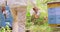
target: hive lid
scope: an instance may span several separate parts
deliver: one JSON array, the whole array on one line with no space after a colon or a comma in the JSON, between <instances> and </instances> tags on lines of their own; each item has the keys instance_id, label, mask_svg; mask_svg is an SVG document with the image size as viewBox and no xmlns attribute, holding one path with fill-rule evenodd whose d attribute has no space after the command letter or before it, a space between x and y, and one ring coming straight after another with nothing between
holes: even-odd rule
<instances>
[{"instance_id":1,"label":"hive lid","mask_svg":"<svg viewBox=\"0 0 60 32\"><path fill-rule=\"evenodd\" d=\"M49 2L48 3L60 2L60 0L54 0Z\"/></svg>"}]
</instances>

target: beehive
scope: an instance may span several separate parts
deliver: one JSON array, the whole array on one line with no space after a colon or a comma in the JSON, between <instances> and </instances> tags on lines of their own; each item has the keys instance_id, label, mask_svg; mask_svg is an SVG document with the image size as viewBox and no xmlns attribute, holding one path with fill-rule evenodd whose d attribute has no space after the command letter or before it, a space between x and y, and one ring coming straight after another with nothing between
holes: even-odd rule
<instances>
[{"instance_id":1,"label":"beehive","mask_svg":"<svg viewBox=\"0 0 60 32\"><path fill-rule=\"evenodd\" d=\"M60 27L60 2L54 2L46 4L48 5L48 20L49 26L54 27Z\"/></svg>"}]
</instances>

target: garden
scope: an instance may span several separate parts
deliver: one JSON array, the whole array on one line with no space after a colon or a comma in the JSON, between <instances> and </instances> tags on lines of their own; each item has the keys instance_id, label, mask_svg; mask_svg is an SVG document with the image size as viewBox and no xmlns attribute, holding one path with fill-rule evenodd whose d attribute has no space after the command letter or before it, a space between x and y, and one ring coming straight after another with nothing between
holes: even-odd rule
<instances>
[{"instance_id":1,"label":"garden","mask_svg":"<svg viewBox=\"0 0 60 32\"><path fill-rule=\"evenodd\" d=\"M32 9L32 5L31 7L30 3L27 7L26 20L26 27L25 25L26 29L26 32L52 32L54 29L55 31L55 29L49 26L47 25L49 25L48 22L48 12L47 3L55 0L36 0L38 8L39 8L41 12L40 11L40 15L39 18L35 21L34 22L34 26L31 20L32 18L30 14L30 10ZM0 28L0 32L12 32L12 31L7 24L6 27L4 27Z\"/></svg>"}]
</instances>

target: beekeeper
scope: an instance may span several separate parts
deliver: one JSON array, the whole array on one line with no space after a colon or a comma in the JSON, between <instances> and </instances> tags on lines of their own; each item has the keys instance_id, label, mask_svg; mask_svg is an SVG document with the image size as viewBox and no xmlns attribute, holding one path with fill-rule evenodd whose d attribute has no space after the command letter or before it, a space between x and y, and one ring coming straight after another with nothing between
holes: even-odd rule
<instances>
[{"instance_id":1,"label":"beekeeper","mask_svg":"<svg viewBox=\"0 0 60 32\"><path fill-rule=\"evenodd\" d=\"M1 18L0 23L0 27L5 27L6 26L5 19L3 12L4 10L5 12L5 0L0 0L0 20ZM2 7L3 7L3 8L2 9Z\"/></svg>"},{"instance_id":2,"label":"beekeeper","mask_svg":"<svg viewBox=\"0 0 60 32\"><path fill-rule=\"evenodd\" d=\"M13 28L12 32L25 32L25 27L26 15L27 7L28 3L27 5L28 1L28 0L7 0L7 2L10 7L11 13L13 17L13 21L14 19L13 24L12 28ZM34 6L36 6L36 1L34 0L30 0L29 2Z\"/></svg>"}]
</instances>

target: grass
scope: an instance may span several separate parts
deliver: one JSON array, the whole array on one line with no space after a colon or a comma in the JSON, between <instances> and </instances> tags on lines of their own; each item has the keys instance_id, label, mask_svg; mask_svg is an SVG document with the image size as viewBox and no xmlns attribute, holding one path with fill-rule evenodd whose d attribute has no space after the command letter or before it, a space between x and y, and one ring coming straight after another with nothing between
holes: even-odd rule
<instances>
[{"instance_id":1,"label":"grass","mask_svg":"<svg viewBox=\"0 0 60 32\"><path fill-rule=\"evenodd\" d=\"M4 27L0 28L0 32L12 32L12 31L7 24L6 27Z\"/></svg>"}]
</instances>

